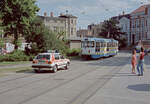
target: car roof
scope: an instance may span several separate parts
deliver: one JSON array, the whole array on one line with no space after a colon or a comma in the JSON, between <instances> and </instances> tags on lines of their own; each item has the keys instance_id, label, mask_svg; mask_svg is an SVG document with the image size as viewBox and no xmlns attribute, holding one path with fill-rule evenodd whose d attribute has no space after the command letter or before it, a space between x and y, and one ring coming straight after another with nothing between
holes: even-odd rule
<instances>
[{"instance_id":1,"label":"car roof","mask_svg":"<svg viewBox=\"0 0 150 104\"><path fill-rule=\"evenodd\" d=\"M37 55L46 55L57 54L61 54L59 53L40 53Z\"/></svg>"}]
</instances>

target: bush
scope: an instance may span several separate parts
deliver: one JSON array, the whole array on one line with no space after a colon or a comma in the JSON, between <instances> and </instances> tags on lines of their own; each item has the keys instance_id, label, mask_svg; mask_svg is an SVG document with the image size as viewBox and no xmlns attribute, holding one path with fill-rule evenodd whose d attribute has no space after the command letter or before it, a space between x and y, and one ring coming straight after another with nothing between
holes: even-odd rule
<instances>
[{"instance_id":1,"label":"bush","mask_svg":"<svg viewBox=\"0 0 150 104\"><path fill-rule=\"evenodd\" d=\"M7 61L29 61L29 56L26 56L24 52L19 50L17 50L9 54L2 56L0 56L0 62Z\"/></svg>"},{"instance_id":2,"label":"bush","mask_svg":"<svg viewBox=\"0 0 150 104\"><path fill-rule=\"evenodd\" d=\"M74 48L74 49L71 50L70 48L67 52L67 56L78 56L80 53L81 49L77 48L79 49Z\"/></svg>"}]
</instances>

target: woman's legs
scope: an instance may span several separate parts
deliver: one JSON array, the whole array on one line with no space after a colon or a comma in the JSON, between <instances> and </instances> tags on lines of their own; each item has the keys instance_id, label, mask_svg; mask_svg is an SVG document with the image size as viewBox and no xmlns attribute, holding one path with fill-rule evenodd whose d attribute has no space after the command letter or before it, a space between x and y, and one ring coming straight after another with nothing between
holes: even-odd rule
<instances>
[{"instance_id":1,"label":"woman's legs","mask_svg":"<svg viewBox=\"0 0 150 104\"><path fill-rule=\"evenodd\" d=\"M144 63L142 61L141 66L141 74L143 77L143 65Z\"/></svg>"},{"instance_id":2,"label":"woman's legs","mask_svg":"<svg viewBox=\"0 0 150 104\"><path fill-rule=\"evenodd\" d=\"M140 61L137 66L138 75L140 75L140 70L139 68L141 65Z\"/></svg>"},{"instance_id":3,"label":"woman's legs","mask_svg":"<svg viewBox=\"0 0 150 104\"><path fill-rule=\"evenodd\" d=\"M132 65L132 73L135 74L135 65Z\"/></svg>"}]
</instances>

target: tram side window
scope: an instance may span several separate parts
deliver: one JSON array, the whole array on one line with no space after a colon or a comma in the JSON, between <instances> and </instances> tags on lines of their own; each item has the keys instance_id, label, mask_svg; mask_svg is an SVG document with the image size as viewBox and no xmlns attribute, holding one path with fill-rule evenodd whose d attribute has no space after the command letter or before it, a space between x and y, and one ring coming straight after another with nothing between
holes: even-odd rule
<instances>
[{"instance_id":1,"label":"tram side window","mask_svg":"<svg viewBox=\"0 0 150 104\"><path fill-rule=\"evenodd\" d=\"M107 47L109 47L109 43L107 43Z\"/></svg>"},{"instance_id":2,"label":"tram side window","mask_svg":"<svg viewBox=\"0 0 150 104\"><path fill-rule=\"evenodd\" d=\"M96 42L96 52L100 51L99 50L99 42Z\"/></svg>"},{"instance_id":3,"label":"tram side window","mask_svg":"<svg viewBox=\"0 0 150 104\"><path fill-rule=\"evenodd\" d=\"M89 42L84 42L86 43L85 46L86 47L90 48L94 47L94 41L87 41Z\"/></svg>"},{"instance_id":4,"label":"tram side window","mask_svg":"<svg viewBox=\"0 0 150 104\"><path fill-rule=\"evenodd\" d=\"M82 46L84 49L87 45L87 42L82 41L84 42L82 42Z\"/></svg>"},{"instance_id":5,"label":"tram side window","mask_svg":"<svg viewBox=\"0 0 150 104\"><path fill-rule=\"evenodd\" d=\"M102 42L102 47L104 47L104 42Z\"/></svg>"}]
</instances>

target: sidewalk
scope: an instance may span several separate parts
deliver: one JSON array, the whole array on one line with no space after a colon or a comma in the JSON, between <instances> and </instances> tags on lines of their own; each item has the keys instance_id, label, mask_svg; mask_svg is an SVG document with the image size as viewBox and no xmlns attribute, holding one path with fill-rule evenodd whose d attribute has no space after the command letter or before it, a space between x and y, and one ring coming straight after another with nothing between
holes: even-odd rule
<instances>
[{"instance_id":1,"label":"sidewalk","mask_svg":"<svg viewBox=\"0 0 150 104\"><path fill-rule=\"evenodd\" d=\"M122 68L120 72L116 73L114 77L102 88L91 98L84 104L150 104L150 63L146 66L146 70L145 71L144 76L140 76L140 77L136 75L132 74L131 73L131 65L128 63Z\"/></svg>"}]
</instances>

